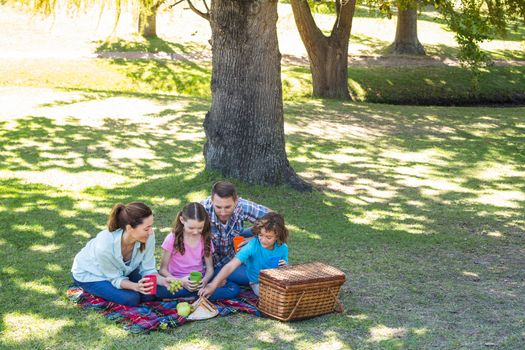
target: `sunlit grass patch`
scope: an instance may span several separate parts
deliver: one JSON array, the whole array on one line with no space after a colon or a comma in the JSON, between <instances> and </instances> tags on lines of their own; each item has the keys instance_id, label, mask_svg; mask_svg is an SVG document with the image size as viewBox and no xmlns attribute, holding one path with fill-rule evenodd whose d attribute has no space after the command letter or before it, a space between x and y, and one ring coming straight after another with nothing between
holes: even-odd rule
<instances>
[{"instance_id":1,"label":"sunlit grass patch","mask_svg":"<svg viewBox=\"0 0 525 350\"><path fill-rule=\"evenodd\" d=\"M25 313L13 312L15 313L3 314L3 322L5 325L5 329L3 332L3 340L8 344L15 345L20 342L24 342L30 339L44 339L54 336L62 330L63 328L73 324L72 320L61 319L44 318L36 314L30 313Z\"/></svg>"}]
</instances>

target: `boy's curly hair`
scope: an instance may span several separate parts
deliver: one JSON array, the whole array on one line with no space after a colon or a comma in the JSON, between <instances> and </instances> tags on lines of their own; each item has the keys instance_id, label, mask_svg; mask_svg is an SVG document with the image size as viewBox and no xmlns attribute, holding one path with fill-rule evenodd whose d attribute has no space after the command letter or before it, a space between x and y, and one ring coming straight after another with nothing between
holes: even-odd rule
<instances>
[{"instance_id":1,"label":"boy's curly hair","mask_svg":"<svg viewBox=\"0 0 525 350\"><path fill-rule=\"evenodd\" d=\"M278 243L282 244L287 242L289 233L285 225L284 217L280 214L275 212L269 212L261 218L256 221L252 229L255 234L258 235L260 234L262 229L268 232L274 232L277 238Z\"/></svg>"}]
</instances>

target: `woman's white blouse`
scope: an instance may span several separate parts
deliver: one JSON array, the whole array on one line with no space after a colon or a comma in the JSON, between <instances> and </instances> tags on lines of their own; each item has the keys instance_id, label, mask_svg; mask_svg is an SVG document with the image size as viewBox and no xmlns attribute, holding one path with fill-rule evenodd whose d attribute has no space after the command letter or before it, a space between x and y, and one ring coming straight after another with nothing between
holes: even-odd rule
<instances>
[{"instance_id":1,"label":"woman's white blouse","mask_svg":"<svg viewBox=\"0 0 525 350\"><path fill-rule=\"evenodd\" d=\"M133 248L132 257L129 265L126 265L123 260L121 245L123 230L119 229L110 233L108 230L102 231L94 238L89 241L86 245L75 257L71 271L75 280L82 282L110 281L114 287L121 289L121 283L124 279L128 279L128 275L138 267L139 271L142 276L157 272L154 253L155 247L155 238L153 233L147 240L144 251L140 253L140 242L136 242Z\"/></svg>"}]
</instances>

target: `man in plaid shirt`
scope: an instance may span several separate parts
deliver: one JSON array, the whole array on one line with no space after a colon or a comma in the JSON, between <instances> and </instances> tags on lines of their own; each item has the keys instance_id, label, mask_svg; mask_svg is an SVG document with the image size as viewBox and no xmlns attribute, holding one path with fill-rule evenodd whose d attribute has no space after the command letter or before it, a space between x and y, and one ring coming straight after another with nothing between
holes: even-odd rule
<instances>
[{"instance_id":1,"label":"man in plaid shirt","mask_svg":"<svg viewBox=\"0 0 525 350\"><path fill-rule=\"evenodd\" d=\"M248 238L238 246L246 244L254 236L250 229L244 229L244 220L253 223L271 210L266 207L244 199L237 196L236 189L232 183L224 181L219 181L213 185L212 189L211 196L201 202L205 208L210 217L211 228L214 248L213 258L214 264L215 274L235 256L233 244L233 237L240 235ZM243 264L238 268L229 276L228 280L243 285L248 285L249 281L246 274L246 266Z\"/></svg>"}]
</instances>

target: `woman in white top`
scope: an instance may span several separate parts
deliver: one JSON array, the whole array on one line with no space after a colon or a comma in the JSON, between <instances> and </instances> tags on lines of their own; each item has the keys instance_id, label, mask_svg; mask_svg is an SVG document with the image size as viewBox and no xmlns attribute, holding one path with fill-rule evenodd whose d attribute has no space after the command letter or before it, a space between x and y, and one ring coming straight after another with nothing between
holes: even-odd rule
<instances>
[{"instance_id":1,"label":"woman in white top","mask_svg":"<svg viewBox=\"0 0 525 350\"><path fill-rule=\"evenodd\" d=\"M116 303L131 306L138 304L142 301L155 300L155 295L148 295L154 286L150 280L142 277L149 274L157 275L157 294L164 294L169 281L157 273L154 254L155 244L155 239L153 231L153 215L151 209L143 203L135 202L125 205L120 203L114 206L108 220L108 229L100 232L97 236L89 241L86 245L75 257L72 268L73 281L87 292Z\"/></svg>"}]
</instances>

